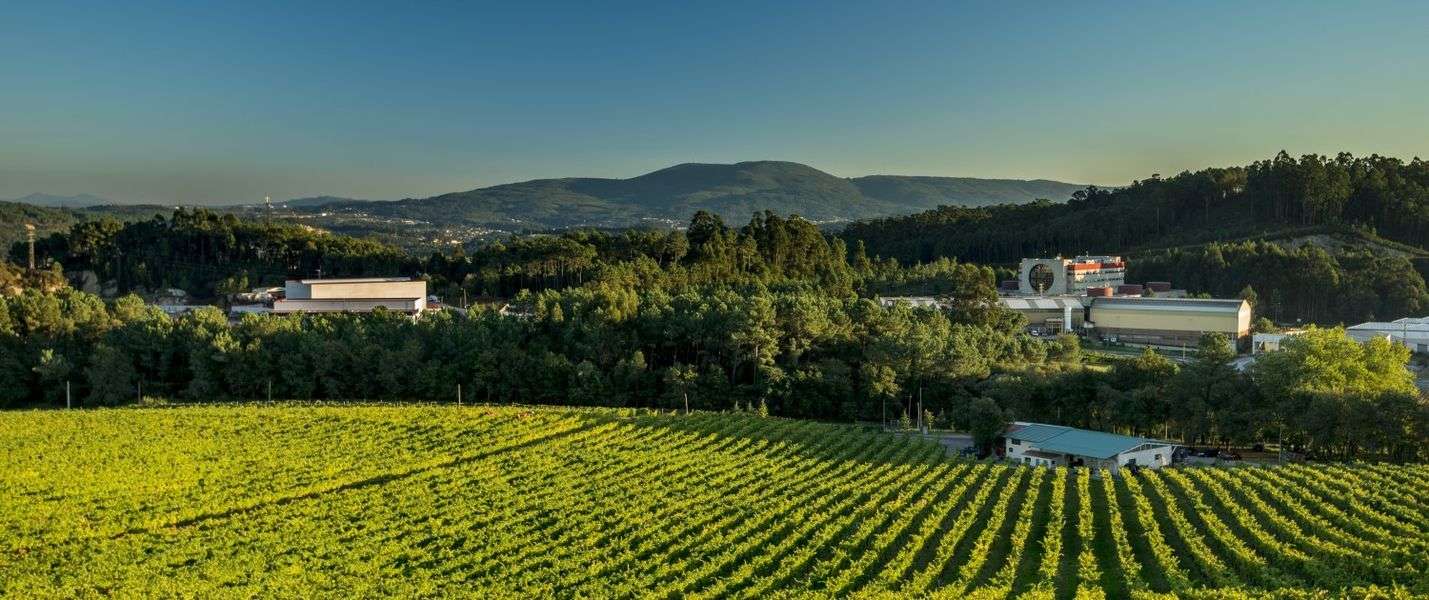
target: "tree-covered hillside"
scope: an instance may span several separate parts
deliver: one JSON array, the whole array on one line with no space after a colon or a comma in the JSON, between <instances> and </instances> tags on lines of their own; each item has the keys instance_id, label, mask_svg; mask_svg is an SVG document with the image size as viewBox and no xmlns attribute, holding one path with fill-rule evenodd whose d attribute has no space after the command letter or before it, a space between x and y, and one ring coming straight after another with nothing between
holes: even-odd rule
<instances>
[{"instance_id":1,"label":"tree-covered hillside","mask_svg":"<svg viewBox=\"0 0 1429 600\"><path fill-rule=\"evenodd\" d=\"M1131 255L1131 281L1167 280L1195 291L1232 296L1248 286L1260 294L1266 314L1279 319L1330 322L1397 317L1429 310L1422 273L1429 244L1429 163L1376 156L1365 157L1308 155L1297 159L1283 153L1245 167L1212 168L1165 178L1154 176L1118 190L1083 189L1064 205L1048 202L973 208L947 206L915 215L876 219L848 225L843 237L864 243L868 254L908 262L924 262L945 256L985 264L1012 264L1024 257L1105 253ZM1331 246L1297 243L1307 238L1336 238Z\"/></svg>"},{"instance_id":2,"label":"tree-covered hillside","mask_svg":"<svg viewBox=\"0 0 1429 600\"><path fill-rule=\"evenodd\" d=\"M1359 159L1344 153L1332 158L1310 154L1297 160L1284 153L1245 167L1211 168L1164 178L1157 175L1113 191L1088 187L1063 204L1049 202L972 208L947 206L914 215L876 219L849 225L845 238L863 240L871 253L908 262L923 262L944 256L982 263L1012 263L1023 257L1090 252L1129 252L1283 232L1287 229L1353 225L1372 229L1385 238L1421 248L1429 247L1429 163L1416 158L1409 162L1377 155Z\"/></svg>"}]
</instances>

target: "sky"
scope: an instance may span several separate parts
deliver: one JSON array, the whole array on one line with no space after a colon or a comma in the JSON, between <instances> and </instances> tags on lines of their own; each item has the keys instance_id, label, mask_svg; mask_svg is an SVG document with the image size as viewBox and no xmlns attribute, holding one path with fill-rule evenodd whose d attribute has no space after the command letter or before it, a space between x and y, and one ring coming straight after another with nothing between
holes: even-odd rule
<instances>
[{"instance_id":1,"label":"sky","mask_svg":"<svg viewBox=\"0 0 1429 600\"><path fill-rule=\"evenodd\" d=\"M0 199L36 192L95 195L127 202L226 204L319 195L380 199L419 197L542 177L629 177L682 162L796 161L839 175L908 174L1057 180L1115 186L1156 173L1249 163L1279 152L1429 156L1429 3L1333 2L761 2L501 3L72 2L8 2L0 19Z\"/></svg>"}]
</instances>

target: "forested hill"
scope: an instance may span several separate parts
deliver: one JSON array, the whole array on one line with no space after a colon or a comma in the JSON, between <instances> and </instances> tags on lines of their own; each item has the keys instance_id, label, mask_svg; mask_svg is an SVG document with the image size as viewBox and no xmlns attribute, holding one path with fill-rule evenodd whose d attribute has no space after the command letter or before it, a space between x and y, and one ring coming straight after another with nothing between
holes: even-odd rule
<instances>
[{"instance_id":1,"label":"forested hill","mask_svg":"<svg viewBox=\"0 0 1429 600\"><path fill-rule=\"evenodd\" d=\"M904 214L943 205L981 206L993 204L1027 202L1040 198L1063 200L1080 186L1059 182L937 177L878 176L844 179L796 162L757 161L732 164L682 164L629 179L578 178L546 179L501 185L422 199L409 199L391 202L342 202L323 205L323 210L345 209L388 217L417 219L435 224L465 224L509 230L537 230L578 226L621 227L651 222L682 223L697 211L706 210L733 222L743 222L756 212L768 210L784 214L797 214L816 222L844 221L885 215Z\"/></svg>"},{"instance_id":2,"label":"forested hill","mask_svg":"<svg viewBox=\"0 0 1429 600\"><path fill-rule=\"evenodd\" d=\"M1395 158L1309 155L1296 159L1284 154L1243 167L1211 168L1164 178L1154 176L1117 190L1081 189L1067 203L1042 202L1018 206L960 207L947 206L909 216L881 218L848 225L844 237L865 242L868 253L910 262L949 257L980 263L1011 263L1023 257L1090 252L1126 253L1219 241L1253 239L1299 231L1311 232L1355 228L1416 248L1429 248L1429 164L1417 158L1407 162Z\"/></svg>"}]
</instances>

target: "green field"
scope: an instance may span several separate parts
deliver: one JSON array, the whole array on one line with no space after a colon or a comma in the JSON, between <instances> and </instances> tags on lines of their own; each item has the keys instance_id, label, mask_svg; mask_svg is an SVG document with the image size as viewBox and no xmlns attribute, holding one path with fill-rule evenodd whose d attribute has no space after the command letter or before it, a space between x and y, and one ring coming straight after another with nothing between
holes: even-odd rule
<instances>
[{"instance_id":1,"label":"green field","mask_svg":"<svg viewBox=\"0 0 1429 600\"><path fill-rule=\"evenodd\" d=\"M4 460L0 478L0 591L9 596L422 597L768 597L772 595L939 595L950 597L1192 596L1232 597L1334 590L1333 596L1378 592L1405 597L1429 594L1429 468L1360 465L1175 470L1133 478L1093 478L1084 470L1047 470L959 461L934 444L845 426L726 414L665 415L624 411L504 407L307 405L168 408L0 413Z\"/></svg>"}]
</instances>

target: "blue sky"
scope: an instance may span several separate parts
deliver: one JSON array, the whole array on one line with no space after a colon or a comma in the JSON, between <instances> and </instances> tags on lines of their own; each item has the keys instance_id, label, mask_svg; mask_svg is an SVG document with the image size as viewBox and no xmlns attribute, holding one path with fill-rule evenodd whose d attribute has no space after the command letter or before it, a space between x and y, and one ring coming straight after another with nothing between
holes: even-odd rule
<instances>
[{"instance_id":1,"label":"blue sky","mask_svg":"<svg viewBox=\"0 0 1429 600\"><path fill-rule=\"evenodd\" d=\"M0 198L37 191L176 203L227 203L323 194L373 198L417 197L539 177L576 176L628 177L676 163L775 159L802 162L844 177L880 173L1056 179L1114 185L1155 173L1245 163L1279 151L1429 156L1429 3L1196 2L1060 3L669 3L358 3L226 2L120 3L13 2L0 17Z\"/></svg>"}]
</instances>

